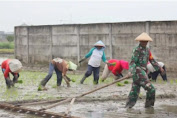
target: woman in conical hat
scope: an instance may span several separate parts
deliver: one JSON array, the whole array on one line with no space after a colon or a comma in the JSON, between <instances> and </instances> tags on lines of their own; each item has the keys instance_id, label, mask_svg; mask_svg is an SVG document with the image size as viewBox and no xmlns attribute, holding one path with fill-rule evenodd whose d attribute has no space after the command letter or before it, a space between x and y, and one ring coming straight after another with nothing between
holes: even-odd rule
<instances>
[{"instance_id":1,"label":"woman in conical hat","mask_svg":"<svg viewBox=\"0 0 177 118\"><path fill-rule=\"evenodd\" d=\"M7 87L9 88L14 85L17 81L19 77L19 72L20 72L22 68L22 64L19 60L15 59L8 59L3 61L1 66L3 74L4 74L4 79L5 77ZM10 79L9 73L10 73L14 76L13 81Z\"/></svg>"},{"instance_id":2,"label":"woman in conical hat","mask_svg":"<svg viewBox=\"0 0 177 118\"><path fill-rule=\"evenodd\" d=\"M143 33L139 35L135 40L140 42L138 46L134 48L130 64L129 74L131 75L132 74L133 81L132 86L132 88L129 94L128 99L126 105L126 107L131 108L135 105L139 95L140 89L140 87L142 87L147 91L146 96L145 108L146 107L150 107L154 106L155 98L155 89L153 85L150 82L147 75L147 65L148 61L152 64L155 70L159 70L162 72L164 71L155 60L152 55L149 48L147 47L146 46L149 41L152 41L151 37L146 33Z\"/></svg>"},{"instance_id":3,"label":"woman in conical hat","mask_svg":"<svg viewBox=\"0 0 177 118\"><path fill-rule=\"evenodd\" d=\"M105 49L105 45L101 40L95 43L93 48L86 54L84 58L79 61L79 63L80 63L86 59L90 57L89 61L88 62L88 68L84 76L80 82L82 85L84 81L84 80L92 74L93 71L94 80L94 84L98 84L99 76L99 72L101 60L106 63L109 64L106 58L104 50Z\"/></svg>"}]
</instances>

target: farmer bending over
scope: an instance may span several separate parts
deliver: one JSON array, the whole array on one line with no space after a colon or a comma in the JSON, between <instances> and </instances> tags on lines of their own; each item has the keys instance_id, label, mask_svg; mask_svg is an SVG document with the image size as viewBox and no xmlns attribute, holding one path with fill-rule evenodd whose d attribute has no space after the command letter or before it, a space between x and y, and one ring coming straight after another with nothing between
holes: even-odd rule
<instances>
[{"instance_id":1,"label":"farmer bending over","mask_svg":"<svg viewBox=\"0 0 177 118\"><path fill-rule=\"evenodd\" d=\"M2 71L3 72L7 87L7 88L11 88L13 85L14 87L14 85L18 80L19 76L19 72L20 72L22 68L22 64L19 60L15 59L6 59L8 60L4 60L1 65ZM13 76L13 82L10 78L9 74L10 72Z\"/></svg>"},{"instance_id":2,"label":"farmer bending over","mask_svg":"<svg viewBox=\"0 0 177 118\"><path fill-rule=\"evenodd\" d=\"M158 70L156 71L152 65L153 64L149 63L147 64L148 74L148 76L149 80L152 76L152 80L155 80L156 81L159 74L159 72L161 76L164 81L167 81L166 69L164 63L162 62L158 62L158 63L160 66L161 67L164 69L164 73L163 74L159 71Z\"/></svg>"},{"instance_id":3,"label":"farmer bending over","mask_svg":"<svg viewBox=\"0 0 177 118\"><path fill-rule=\"evenodd\" d=\"M68 62L60 58L56 58L52 60L49 64L49 71L47 76L42 80L40 84L42 88L40 89L44 90L48 90L45 87L45 86L52 76L53 75L53 71L55 70L57 77L57 86L60 86L62 81L62 77L63 77L67 85L67 87L70 87L70 83L69 82L71 81L69 77L68 78L66 74L68 70L69 70L73 71L77 69L77 65L73 63L70 61Z\"/></svg>"},{"instance_id":4,"label":"farmer bending over","mask_svg":"<svg viewBox=\"0 0 177 118\"><path fill-rule=\"evenodd\" d=\"M102 75L101 79L102 77L102 81L103 81L107 78L111 71L113 73L115 77L113 78L118 79L124 76L122 74L123 69L124 69L128 70L129 68L129 63L126 61L122 60L110 59L112 60L108 60L108 62L114 64L109 66L106 64L103 71Z\"/></svg>"}]
</instances>

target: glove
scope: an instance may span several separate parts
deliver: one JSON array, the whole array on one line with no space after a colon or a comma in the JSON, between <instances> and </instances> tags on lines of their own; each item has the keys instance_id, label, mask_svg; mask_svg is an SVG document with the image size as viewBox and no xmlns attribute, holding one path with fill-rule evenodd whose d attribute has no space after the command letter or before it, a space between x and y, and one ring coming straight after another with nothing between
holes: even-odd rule
<instances>
[{"instance_id":1,"label":"glove","mask_svg":"<svg viewBox=\"0 0 177 118\"><path fill-rule=\"evenodd\" d=\"M80 60L79 63L80 63L86 59L87 58L84 58Z\"/></svg>"}]
</instances>

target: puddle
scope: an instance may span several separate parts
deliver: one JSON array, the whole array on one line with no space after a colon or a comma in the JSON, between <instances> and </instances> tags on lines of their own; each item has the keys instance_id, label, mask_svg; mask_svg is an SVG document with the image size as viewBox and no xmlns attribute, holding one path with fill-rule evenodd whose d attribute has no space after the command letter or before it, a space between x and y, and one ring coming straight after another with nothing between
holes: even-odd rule
<instances>
[{"instance_id":1,"label":"puddle","mask_svg":"<svg viewBox=\"0 0 177 118\"><path fill-rule=\"evenodd\" d=\"M119 101L115 102L111 101L102 102L86 103L77 103L73 106L72 111L72 115L77 116L79 116L83 118L119 118L117 117L124 118L176 118L177 116L177 106L169 105L165 105L168 104L170 104L177 103L177 99L167 99L164 105L163 100L157 100L155 106L151 108L144 108L144 101L138 101L138 102L132 109L128 109L124 108L124 105L126 104L122 104L126 101ZM58 107L54 110L59 110L60 108ZM65 107L67 107L66 105Z\"/></svg>"},{"instance_id":2,"label":"puddle","mask_svg":"<svg viewBox=\"0 0 177 118\"><path fill-rule=\"evenodd\" d=\"M162 105L161 107L166 111L164 112L171 113L177 114L177 106L167 105Z\"/></svg>"}]
</instances>

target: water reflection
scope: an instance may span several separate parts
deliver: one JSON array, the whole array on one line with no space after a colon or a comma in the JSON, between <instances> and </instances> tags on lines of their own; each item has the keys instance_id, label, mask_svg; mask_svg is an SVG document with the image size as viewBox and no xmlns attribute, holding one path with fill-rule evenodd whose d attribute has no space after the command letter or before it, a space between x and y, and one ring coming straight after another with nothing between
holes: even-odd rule
<instances>
[{"instance_id":1,"label":"water reflection","mask_svg":"<svg viewBox=\"0 0 177 118\"><path fill-rule=\"evenodd\" d=\"M177 114L177 106L167 105L162 105L161 107L167 112L169 112Z\"/></svg>"},{"instance_id":2,"label":"water reflection","mask_svg":"<svg viewBox=\"0 0 177 118\"><path fill-rule=\"evenodd\" d=\"M146 108L145 111L146 114L155 114L154 109L154 107L149 107L151 108Z\"/></svg>"}]
</instances>

